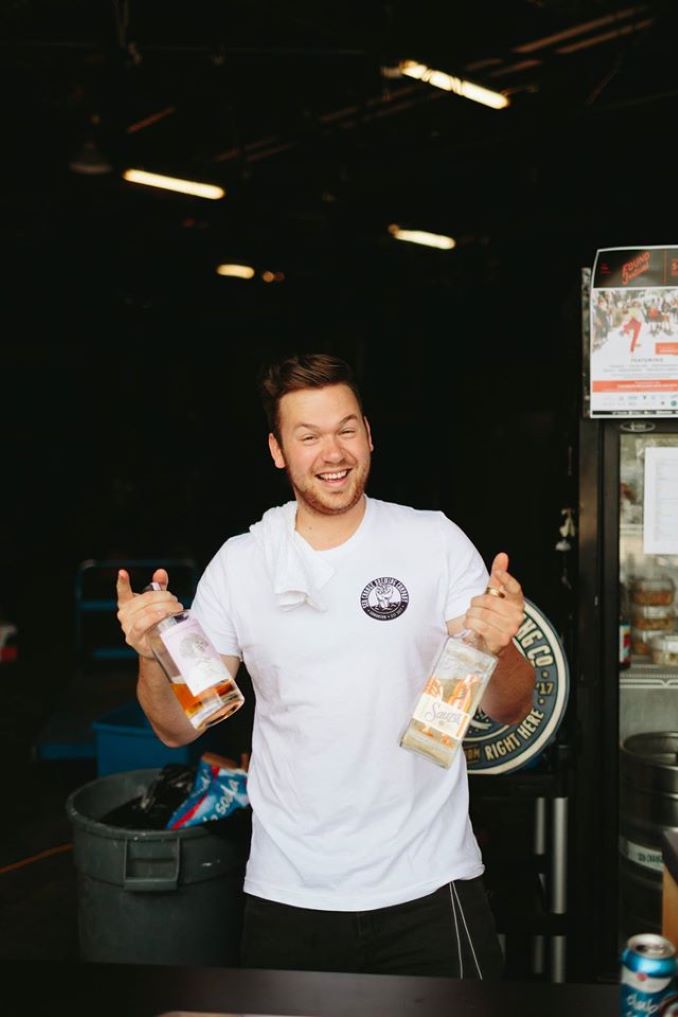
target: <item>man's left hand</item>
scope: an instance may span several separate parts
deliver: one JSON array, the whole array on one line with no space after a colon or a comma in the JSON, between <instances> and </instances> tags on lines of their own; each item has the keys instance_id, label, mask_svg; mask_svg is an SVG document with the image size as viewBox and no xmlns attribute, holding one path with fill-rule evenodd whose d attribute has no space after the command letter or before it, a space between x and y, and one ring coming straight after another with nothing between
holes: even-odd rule
<instances>
[{"instance_id":1,"label":"man's left hand","mask_svg":"<svg viewBox=\"0 0 678 1017\"><path fill-rule=\"evenodd\" d=\"M524 612L524 597L520 583L508 572L509 558L505 552L500 552L494 558L486 592L473 598L464 618L464 625L482 635L491 653L500 654L511 643L523 620Z\"/></svg>"}]
</instances>

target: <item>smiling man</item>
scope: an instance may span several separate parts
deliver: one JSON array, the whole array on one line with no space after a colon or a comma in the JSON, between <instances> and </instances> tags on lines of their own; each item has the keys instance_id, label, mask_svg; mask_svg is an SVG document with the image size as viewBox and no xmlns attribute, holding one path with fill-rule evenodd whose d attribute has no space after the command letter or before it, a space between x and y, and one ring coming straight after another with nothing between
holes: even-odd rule
<instances>
[{"instance_id":1,"label":"smiling man","mask_svg":"<svg viewBox=\"0 0 678 1017\"><path fill-rule=\"evenodd\" d=\"M269 427L269 447L275 466L286 471L295 499L270 510L246 533L228 539L203 572L192 607L234 676L244 660L256 694L248 791L253 811L253 834L245 881L246 903L241 963L249 967L495 978L501 976L502 956L482 882L483 863L468 815L468 780L462 751L447 770L402 749L398 742L445 637L465 626L479 631L500 659L483 699L483 710L500 723L521 721L531 707L535 672L511 642L523 618L523 594L503 551L494 556L490 576L475 546L446 515L381 501L365 495L374 444L351 367L327 354L306 354L272 364L261 376L261 393ZM118 580L119 618L127 640L140 654L138 697L155 731L169 745L185 744L196 737L150 652L146 634L161 614L181 608L167 589L135 596L123 571ZM169 577L159 568L152 577L166 588Z\"/></svg>"},{"instance_id":2,"label":"smiling man","mask_svg":"<svg viewBox=\"0 0 678 1017\"><path fill-rule=\"evenodd\" d=\"M315 546L314 541L320 541L319 549L340 543L357 528L365 512L364 493L369 473L372 444L369 425L362 413L356 391L346 383L314 388L292 389L273 402L268 414L271 428L269 447L276 466L286 471L297 502L296 530Z\"/></svg>"}]
</instances>

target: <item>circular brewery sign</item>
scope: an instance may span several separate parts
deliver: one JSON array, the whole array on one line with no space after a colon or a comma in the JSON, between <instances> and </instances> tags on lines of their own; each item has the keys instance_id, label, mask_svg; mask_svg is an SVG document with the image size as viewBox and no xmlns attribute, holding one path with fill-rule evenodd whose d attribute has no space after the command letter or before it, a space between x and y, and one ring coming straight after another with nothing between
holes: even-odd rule
<instances>
[{"instance_id":1,"label":"circular brewery sign","mask_svg":"<svg viewBox=\"0 0 678 1017\"><path fill-rule=\"evenodd\" d=\"M469 772L491 774L505 773L519 768L536 759L555 735L565 712L569 690L569 670L561 641L547 618L533 603L526 599L523 622L513 642L535 668L535 689L532 708L527 717L518 724L505 725L495 722L480 709L471 721L463 746Z\"/></svg>"}]
</instances>

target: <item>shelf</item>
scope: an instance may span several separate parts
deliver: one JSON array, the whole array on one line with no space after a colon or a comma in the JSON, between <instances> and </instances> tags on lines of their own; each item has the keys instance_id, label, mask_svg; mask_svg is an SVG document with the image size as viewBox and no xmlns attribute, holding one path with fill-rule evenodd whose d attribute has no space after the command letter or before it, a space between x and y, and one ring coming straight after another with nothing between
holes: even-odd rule
<instances>
[{"instance_id":1,"label":"shelf","mask_svg":"<svg viewBox=\"0 0 678 1017\"><path fill-rule=\"evenodd\" d=\"M647 662L638 662L638 658L634 658L630 668L620 673L619 680L620 688L647 689L657 689L678 688L678 667L664 667Z\"/></svg>"}]
</instances>

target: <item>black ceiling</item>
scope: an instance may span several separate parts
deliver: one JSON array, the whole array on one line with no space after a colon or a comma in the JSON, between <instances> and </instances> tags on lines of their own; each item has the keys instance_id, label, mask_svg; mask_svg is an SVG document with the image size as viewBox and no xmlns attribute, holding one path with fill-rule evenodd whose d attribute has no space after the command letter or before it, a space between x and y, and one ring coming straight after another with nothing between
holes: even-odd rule
<instances>
[{"instance_id":1,"label":"black ceiling","mask_svg":"<svg viewBox=\"0 0 678 1017\"><path fill-rule=\"evenodd\" d=\"M493 549L497 490L510 492L499 513L519 556L541 534L534 570L553 558L551 530L571 500L564 448L575 423L581 330L576 299L580 273L600 246L678 241L672 150L678 85L676 0L487 0L212 2L204 0L8 0L0 6L2 289L2 422L6 476L20 494L0 507L11 518L0 527L0 556L95 554L107 535L127 534L133 547L170 547L185 534L209 551L222 532L236 532L270 502L270 465L261 454L264 428L252 387L256 366L281 344L337 350L356 362L366 388L375 433L394 431L374 461L380 495L413 504L443 506ZM418 60L507 92L511 106L497 112L385 71L404 57ZM221 184L227 198L213 203L127 184L120 174L129 165ZM434 252L395 242L386 230L390 222L453 233L459 244L453 252ZM285 285L241 284L215 276L217 261L245 260L286 274ZM87 140L96 141L112 170L99 176L73 172L69 166ZM191 466L174 481L177 454ZM180 358L167 349L172 337L183 344Z\"/></svg>"},{"instance_id":2,"label":"black ceiling","mask_svg":"<svg viewBox=\"0 0 678 1017\"><path fill-rule=\"evenodd\" d=\"M581 262L601 244L674 241L669 155L678 85L675 57L677 14L672 0L638 3L615 0L437 0L327 3L310 0L271 2L47 0L13 0L0 12L0 69L3 85L6 182L0 201L16 262L25 268L40 249L55 265L82 250L79 273L99 263L123 296L144 280L140 299L152 299L169 267L196 277L220 259L246 260L299 277L313 275L347 257L361 272L386 264L395 245L385 230L392 221L454 234L457 281L474 277L481 262L486 280L541 246L568 249ZM388 71L409 57L508 94L509 109L495 111ZM141 188L122 181L120 174L128 165L220 184L228 191L223 202L207 202ZM94 141L111 166L111 173L87 176L69 168L86 141Z\"/></svg>"}]
</instances>

